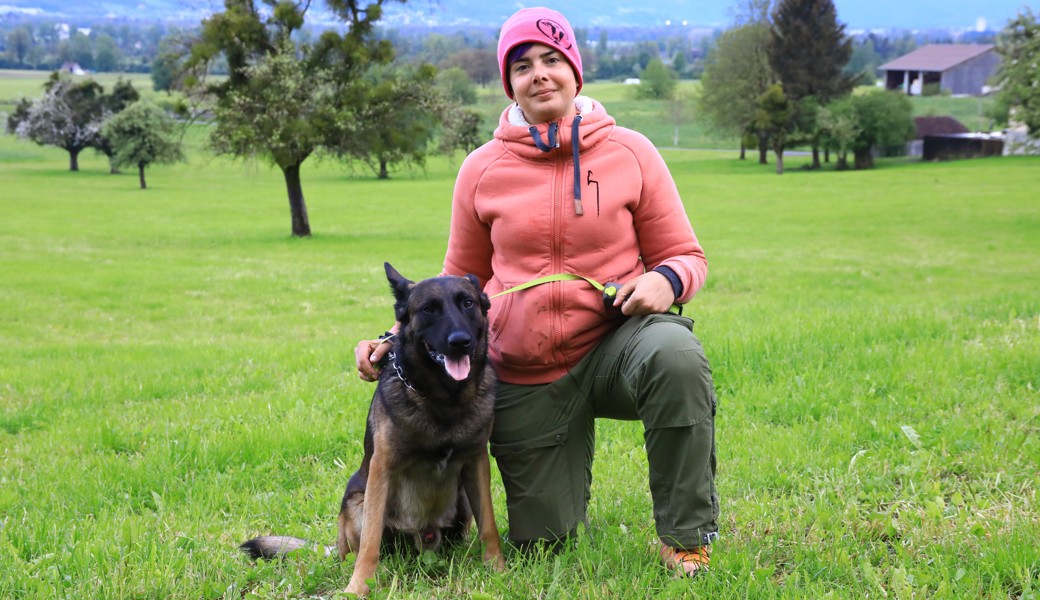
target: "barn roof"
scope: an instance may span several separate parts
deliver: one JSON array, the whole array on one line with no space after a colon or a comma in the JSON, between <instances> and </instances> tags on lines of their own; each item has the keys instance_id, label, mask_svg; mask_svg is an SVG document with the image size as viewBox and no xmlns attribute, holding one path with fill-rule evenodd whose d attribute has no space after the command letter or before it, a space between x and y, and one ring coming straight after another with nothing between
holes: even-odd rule
<instances>
[{"instance_id":1,"label":"barn roof","mask_svg":"<svg viewBox=\"0 0 1040 600\"><path fill-rule=\"evenodd\" d=\"M929 44L887 63L880 66L879 70L894 71L899 71L903 70L937 72L945 71L962 63L994 50L993 44Z\"/></svg>"},{"instance_id":2,"label":"barn roof","mask_svg":"<svg viewBox=\"0 0 1040 600\"><path fill-rule=\"evenodd\" d=\"M969 129L956 119L951 116L920 116L914 118L916 132L915 139L922 139L926 136L958 134L969 133Z\"/></svg>"}]
</instances>

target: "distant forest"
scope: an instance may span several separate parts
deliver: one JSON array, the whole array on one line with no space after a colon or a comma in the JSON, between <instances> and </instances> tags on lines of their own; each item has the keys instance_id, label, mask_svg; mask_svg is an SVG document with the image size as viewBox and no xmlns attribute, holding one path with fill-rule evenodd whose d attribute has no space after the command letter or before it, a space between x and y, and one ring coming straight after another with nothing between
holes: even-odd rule
<instances>
[{"instance_id":1,"label":"distant forest","mask_svg":"<svg viewBox=\"0 0 1040 600\"><path fill-rule=\"evenodd\" d=\"M87 72L150 72L157 57L164 52L176 52L193 32L193 28L160 22L137 22L72 24L42 19L23 18L0 20L0 68L44 70L50 71L75 66ZM664 30L579 30L575 32L582 48L586 80L620 80L637 77L653 58L659 58L682 79L698 79L703 71L703 61L722 30L700 29L683 36ZM382 30L382 35L394 43L398 61L404 63L427 62L440 68L461 67L476 84L486 85L499 77L495 61L496 31L490 29L442 32L420 29ZM876 67L925 43L954 41L950 38L916 36L908 31L895 31L884 35L871 33L854 38L854 52L846 70L852 74L862 74L868 82L877 76ZM996 33L984 32L956 39L963 43L992 43ZM321 30L305 29L303 36L318 36Z\"/></svg>"}]
</instances>

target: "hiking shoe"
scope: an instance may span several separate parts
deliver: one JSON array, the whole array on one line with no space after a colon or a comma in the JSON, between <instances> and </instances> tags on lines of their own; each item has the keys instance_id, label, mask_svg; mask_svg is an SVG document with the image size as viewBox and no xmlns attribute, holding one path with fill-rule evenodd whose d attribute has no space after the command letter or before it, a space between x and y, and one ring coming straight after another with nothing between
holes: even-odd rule
<instances>
[{"instance_id":1,"label":"hiking shoe","mask_svg":"<svg viewBox=\"0 0 1040 600\"><path fill-rule=\"evenodd\" d=\"M660 556L667 569L679 571L684 576L693 577L708 569L710 558L710 546L703 546L688 550L683 550L662 544L660 551Z\"/></svg>"}]
</instances>

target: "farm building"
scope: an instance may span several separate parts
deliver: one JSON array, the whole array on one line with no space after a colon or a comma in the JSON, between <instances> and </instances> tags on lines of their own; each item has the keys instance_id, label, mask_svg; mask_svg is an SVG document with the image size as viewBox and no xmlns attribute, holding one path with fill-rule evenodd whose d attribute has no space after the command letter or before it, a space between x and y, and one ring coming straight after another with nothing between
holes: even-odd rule
<instances>
[{"instance_id":1,"label":"farm building","mask_svg":"<svg viewBox=\"0 0 1040 600\"><path fill-rule=\"evenodd\" d=\"M907 155L919 157L923 155L923 144L926 136L937 136L970 133L969 129L956 119L950 116L919 116L914 118L915 132L914 138L907 145Z\"/></svg>"},{"instance_id":2,"label":"farm building","mask_svg":"<svg viewBox=\"0 0 1040 600\"><path fill-rule=\"evenodd\" d=\"M945 91L955 95L981 95L988 80L997 72L1001 59L992 44L929 44L883 65L878 69L885 72L885 87L890 90L903 89L907 94L916 95Z\"/></svg>"},{"instance_id":3,"label":"farm building","mask_svg":"<svg viewBox=\"0 0 1040 600\"><path fill-rule=\"evenodd\" d=\"M925 136L923 142L922 160L946 160L995 156L1002 156L1004 146L1004 138L1003 134L975 133L962 133L931 136Z\"/></svg>"},{"instance_id":4,"label":"farm building","mask_svg":"<svg viewBox=\"0 0 1040 600\"><path fill-rule=\"evenodd\" d=\"M922 157L923 160L945 160L1002 155L1004 143L1004 134L973 133L955 118L948 116L920 116L914 118L915 126L915 139L908 143L908 155Z\"/></svg>"}]
</instances>

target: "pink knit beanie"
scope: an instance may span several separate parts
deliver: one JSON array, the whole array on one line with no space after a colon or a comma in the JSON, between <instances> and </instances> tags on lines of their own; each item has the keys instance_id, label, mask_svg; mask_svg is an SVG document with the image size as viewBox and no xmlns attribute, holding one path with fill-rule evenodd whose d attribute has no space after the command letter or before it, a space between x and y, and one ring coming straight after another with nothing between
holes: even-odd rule
<instances>
[{"instance_id":1,"label":"pink knit beanie","mask_svg":"<svg viewBox=\"0 0 1040 600\"><path fill-rule=\"evenodd\" d=\"M510 51L516 46L526 43L538 43L557 48L568 61L575 72L577 87L577 92L581 90L583 83L581 58L572 28L564 16L558 12L544 7L521 9L506 20L501 29L497 54L504 88L507 96L512 99L514 95L509 82L507 59Z\"/></svg>"}]
</instances>

